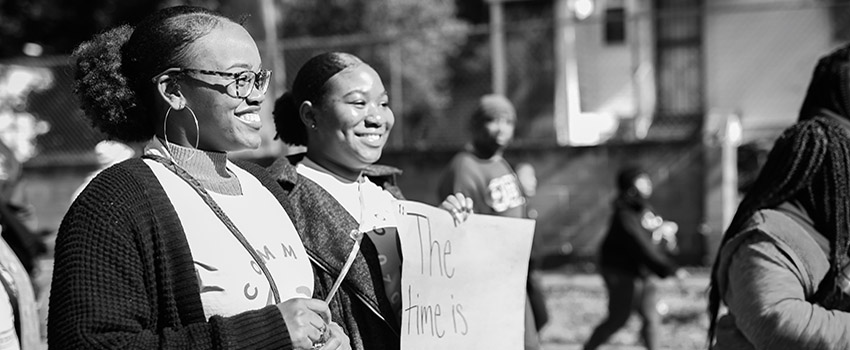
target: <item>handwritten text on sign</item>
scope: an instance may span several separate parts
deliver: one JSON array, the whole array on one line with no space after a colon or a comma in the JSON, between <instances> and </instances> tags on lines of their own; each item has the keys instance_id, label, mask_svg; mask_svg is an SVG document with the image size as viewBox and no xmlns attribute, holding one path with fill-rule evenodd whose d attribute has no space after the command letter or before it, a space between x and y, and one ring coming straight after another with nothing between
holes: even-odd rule
<instances>
[{"instance_id":1,"label":"handwritten text on sign","mask_svg":"<svg viewBox=\"0 0 850 350\"><path fill-rule=\"evenodd\" d=\"M406 350L425 349L522 349L523 337L526 275L534 228L534 221L474 214L465 222L456 227L448 211L416 202L399 201L398 231L404 259L402 269L402 348Z\"/></svg>"}]
</instances>

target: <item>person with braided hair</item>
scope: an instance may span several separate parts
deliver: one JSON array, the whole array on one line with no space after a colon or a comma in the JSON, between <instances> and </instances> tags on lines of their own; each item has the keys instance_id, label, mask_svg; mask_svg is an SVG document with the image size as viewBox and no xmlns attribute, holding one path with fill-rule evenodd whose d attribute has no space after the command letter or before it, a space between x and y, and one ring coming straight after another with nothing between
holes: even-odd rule
<instances>
[{"instance_id":1,"label":"person with braided hair","mask_svg":"<svg viewBox=\"0 0 850 350\"><path fill-rule=\"evenodd\" d=\"M133 27L124 25L98 35L75 49L76 72L74 88L83 109L93 125L113 139L125 142L147 142L142 157L129 159L103 170L84 188L66 213L57 235L48 320L48 346L58 349L351 349L349 339L339 325L333 322L326 302L314 298L314 274L298 231L285 210L291 203L279 185L261 166L227 158L230 152L259 148L262 123L259 114L271 73L262 68L258 46L245 28L220 14L199 7L179 6L158 10Z\"/></svg>"},{"instance_id":2,"label":"person with braided hair","mask_svg":"<svg viewBox=\"0 0 850 350\"><path fill-rule=\"evenodd\" d=\"M850 266L848 239L850 235L850 111L850 74L850 45L845 45L820 59L814 71L797 123L787 128L775 143L757 179L745 196L723 237L712 271L709 293L710 326L708 332L708 345L714 349L850 349L850 280L846 271Z\"/></svg>"}]
</instances>

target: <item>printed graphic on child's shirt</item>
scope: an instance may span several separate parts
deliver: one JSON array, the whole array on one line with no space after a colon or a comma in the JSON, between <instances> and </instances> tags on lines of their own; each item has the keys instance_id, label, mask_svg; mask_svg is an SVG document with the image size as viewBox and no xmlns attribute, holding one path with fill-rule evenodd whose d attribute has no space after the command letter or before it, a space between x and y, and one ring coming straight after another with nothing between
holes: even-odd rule
<instances>
[{"instance_id":1,"label":"printed graphic on child's shirt","mask_svg":"<svg viewBox=\"0 0 850 350\"><path fill-rule=\"evenodd\" d=\"M490 196L488 204L497 212L501 213L511 208L515 208L524 204L524 198L520 190L518 182L516 178L513 174L508 174L492 179L488 185L488 192Z\"/></svg>"}]
</instances>

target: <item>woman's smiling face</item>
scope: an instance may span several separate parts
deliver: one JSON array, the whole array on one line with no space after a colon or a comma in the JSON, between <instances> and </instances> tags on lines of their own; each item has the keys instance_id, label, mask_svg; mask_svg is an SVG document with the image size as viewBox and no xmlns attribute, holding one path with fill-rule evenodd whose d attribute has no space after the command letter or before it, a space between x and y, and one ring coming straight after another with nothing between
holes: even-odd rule
<instances>
[{"instance_id":1,"label":"woman's smiling face","mask_svg":"<svg viewBox=\"0 0 850 350\"><path fill-rule=\"evenodd\" d=\"M227 93L227 86L234 83L234 79L218 76L189 73L180 80L183 87L181 91L185 95L187 106L193 110L198 120L200 132L198 148L210 151L235 151L258 148L261 142L260 129L262 125L259 116L260 106L264 99L264 94L256 89L248 96L244 98L235 97ZM189 68L234 73L246 71L258 71L261 65L260 56L255 42L245 29L238 24L222 21L222 25L198 40L193 44L195 51Z\"/></svg>"},{"instance_id":2,"label":"woman's smiling face","mask_svg":"<svg viewBox=\"0 0 850 350\"><path fill-rule=\"evenodd\" d=\"M378 73L367 64L358 64L340 71L326 82L324 99L315 110L315 132L311 133L308 149L309 154L315 161L343 169L329 169L335 172L341 170L347 173L358 173L379 159L394 122L394 116L389 106L389 98Z\"/></svg>"}]
</instances>

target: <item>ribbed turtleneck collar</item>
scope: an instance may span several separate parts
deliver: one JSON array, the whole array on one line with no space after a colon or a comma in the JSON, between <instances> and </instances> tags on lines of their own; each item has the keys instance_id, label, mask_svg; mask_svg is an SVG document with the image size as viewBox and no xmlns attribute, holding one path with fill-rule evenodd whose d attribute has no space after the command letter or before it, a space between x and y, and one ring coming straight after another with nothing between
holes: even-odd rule
<instances>
[{"instance_id":1,"label":"ribbed turtleneck collar","mask_svg":"<svg viewBox=\"0 0 850 350\"><path fill-rule=\"evenodd\" d=\"M181 146L173 144L168 144L167 148L174 161L194 176L196 174L217 174L224 177L229 176L227 172L227 154L223 152L212 152L191 148Z\"/></svg>"},{"instance_id":2,"label":"ribbed turtleneck collar","mask_svg":"<svg viewBox=\"0 0 850 350\"><path fill-rule=\"evenodd\" d=\"M150 147L157 148L161 145L174 162L198 180L206 190L227 195L242 195L242 190L239 181L235 174L227 168L229 164L227 158L227 153L223 152L213 152L180 146L169 142L166 147L164 141L157 139Z\"/></svg>"}]
</instances>

